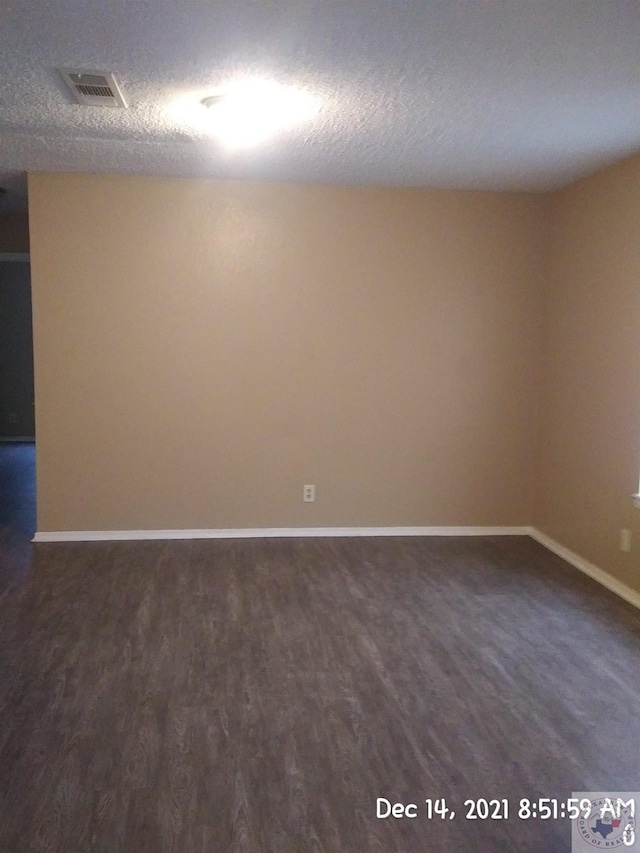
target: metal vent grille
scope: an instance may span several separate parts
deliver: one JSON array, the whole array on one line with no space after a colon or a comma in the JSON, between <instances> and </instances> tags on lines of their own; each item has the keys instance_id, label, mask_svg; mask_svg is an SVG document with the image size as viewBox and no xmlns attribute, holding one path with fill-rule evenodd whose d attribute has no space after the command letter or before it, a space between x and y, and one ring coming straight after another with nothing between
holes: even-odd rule
<instances>
[{"instance_id":1,"label":"metal vent grille","mask_svg":"<svg viewBox=\"0 0 640 853\"><path fill-rule=\"evenodd\" d=\"M110 87L106 86L98 86L78 84L77 89L82 95L89 95L97 97L105 97L112 98L114 95Z\"/></svg>"},{"instance_id":2,"label":"metal vent grille","mask_svg":"<svg viewBox=\"0 0 640 853\"><path fill-rule=\"evenodd\" d=\"M90 106L104 106L125 108L127 105L121 90L113 74L91 71L60 69L61 74L66 84L79 104Z\"/></svg>"}]
</instances>

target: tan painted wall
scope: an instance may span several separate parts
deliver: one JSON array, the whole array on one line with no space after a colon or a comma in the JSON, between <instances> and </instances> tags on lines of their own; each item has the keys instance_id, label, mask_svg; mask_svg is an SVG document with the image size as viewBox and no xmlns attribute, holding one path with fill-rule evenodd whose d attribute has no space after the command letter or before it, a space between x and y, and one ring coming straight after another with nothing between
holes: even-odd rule
<instances>
[{"instance_id":1,"label":"tan painted wall","mask_svg":"<svg viewBox=\"0 0 640 853\"><path fill-rule=\"evenodd\" d=\"M532 195L266 184L38 173L29 180L35 343L38 452L38 530L393 525L526 525L532 516L541 281L548 199ZM301 503L304 483L317 484L316 504Z\"/></svg>"},{"instance_id":2,"label":"tan painted wall","mask_svg":"<svg viewBox=\"0 0 640 853\"><path fill-rule=\"evenodd\" d=\"M640 512L632 507L630 495L637 491L640 457L640 159L635 157L555 194L552 200L550 270L545 305L546 350L545 381L540 420L542 426L536 526L564 545L639 590ZM620 529L625 527L633 530L635 541L630 555L619 551Z\"/></svg>"}]
</instances>

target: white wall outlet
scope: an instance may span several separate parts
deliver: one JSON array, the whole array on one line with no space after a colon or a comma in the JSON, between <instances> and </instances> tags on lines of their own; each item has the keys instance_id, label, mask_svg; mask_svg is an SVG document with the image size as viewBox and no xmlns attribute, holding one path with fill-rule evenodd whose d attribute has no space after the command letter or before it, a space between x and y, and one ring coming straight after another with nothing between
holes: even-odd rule
<instances>
[{"instance_id":1,"label":"white wall outlet","mask_svg":"<svg viewBox=\"0 0 640 853\"><path fill-rule=\"evenodd\" d=\"M303 485L303 502L315 502L315 485Z\"/></svg>"},{"instance_id":2,"label":"white wall outlet","mask_svg":"<svg viewBox=\"0 0 640 853\"><path fill-rule=\"evenodd\" d=\"M620 550L624 552L631 552L631 529L621 529L620 534Z\"/></svg>"}]
</instances>

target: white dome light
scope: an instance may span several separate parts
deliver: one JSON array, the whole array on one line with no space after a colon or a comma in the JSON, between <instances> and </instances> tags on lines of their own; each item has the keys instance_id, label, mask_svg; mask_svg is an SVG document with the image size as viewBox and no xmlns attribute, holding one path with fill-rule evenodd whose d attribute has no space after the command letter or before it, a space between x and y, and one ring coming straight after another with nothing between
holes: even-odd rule
<instances>
[{"instance_id":1,"label":"white dome light","mask_svg":"<svg viewBox=\"0 0 640 853\"><path fill-rule=\"evenodd\" d=\"M210 131L226 146L232 148L245 148L257 145L280 132L291 128L313 117L319 109L318 100L308 93L296 87L280 85L266 81L255 80L236 84L220 94L205 98L200 102L210 111Z\"/></svg>"}]
</instances>

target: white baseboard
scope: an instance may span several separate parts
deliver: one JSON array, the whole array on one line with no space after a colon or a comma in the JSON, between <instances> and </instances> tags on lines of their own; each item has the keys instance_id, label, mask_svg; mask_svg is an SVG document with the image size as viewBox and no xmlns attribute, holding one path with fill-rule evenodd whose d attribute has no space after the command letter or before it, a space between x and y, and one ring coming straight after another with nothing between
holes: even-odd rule
<instances>
[{"instance_id":1,"label":"white baseboard","mask_svg":"<svg viewBox=\"0 0 640 853\"><path fill-rule=\"evenodd\" d=\"M312 537L397 536L481 536L530 535L531 527L488 527L456 526L454 527L347 527L325 528L252 528L230 529L184 529L150 530L52 531L38 531L33 538L33 542L51 542L137 540L214 539L239 538Z\"/></svg>"},{"instance_id":2,"label":"white baseboard","mask_svg":"<svg viewBox=\"0 0 640 853\"><path fill-rule=\"evenodd\" d=\"M532 527L529 535L552 552L637 608L640 609L640 593L625 584L598 566L588 561L569 549L563 546L537 529Z\"/></svg>"},{"instance_id":3,"label":"white baseboard","mask_svg":"<svg viewBox=\"0 0 640 853\"><path fill-rule=\"evenodd\" d=\"M66 542L211 539L326 537L345 537L452 536L530 536L549 550L640 610L640 594L605 571L531 526L415 526L411 527L355 527L299 528L179 529L158 530L38 531L32 541L37 543Z\"/></svg>"}]
</instances>

